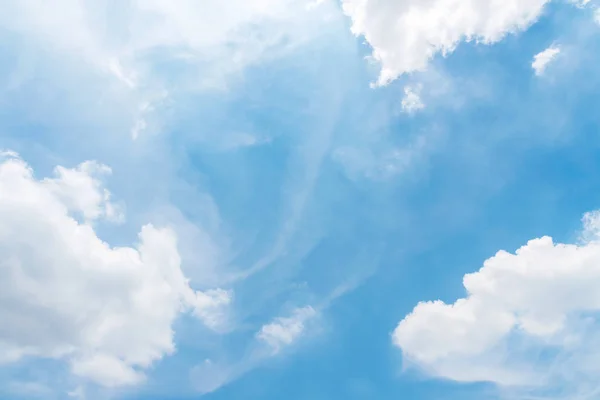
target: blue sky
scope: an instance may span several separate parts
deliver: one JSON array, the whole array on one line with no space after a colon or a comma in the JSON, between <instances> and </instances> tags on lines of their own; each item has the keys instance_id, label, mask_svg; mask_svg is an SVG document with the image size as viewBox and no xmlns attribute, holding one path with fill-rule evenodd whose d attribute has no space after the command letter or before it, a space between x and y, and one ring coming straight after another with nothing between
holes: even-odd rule
<instances>
[{"instance_id":1,"label":"blue sky","mask_svg":"<svg viewBox=\"0 0 600 400\"><path fill-rule=\"evenodd\" d=\"M0 0L0 176L0 397L14 399L401 399L594 399L598 397L600 246L600 140L598 133L600 10L594 1L325 0L229 0L32 1Z\"/></svg>"}]
</instances>

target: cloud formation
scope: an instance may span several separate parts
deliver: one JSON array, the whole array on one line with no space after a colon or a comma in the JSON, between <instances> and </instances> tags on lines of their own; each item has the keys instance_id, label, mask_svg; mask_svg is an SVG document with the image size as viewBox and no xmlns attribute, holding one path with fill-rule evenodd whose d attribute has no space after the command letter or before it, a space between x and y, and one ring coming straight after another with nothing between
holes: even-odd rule
<instances>
[{"instance_id":1,"label":"cloud formation","mask_svg":"<svg viewBox=\"0 0 600 400\"><path fill-rule=\"evenodd\" d=\"M418 111L423 109L425 106L421 98L420 93L423 86L419 85L409 86L404 87L404 96L401 103L402 111L411 114Z\"/></svg>"},{"instance_id":2,"label":"cloud formation","mask_svg":"<svg viewBox=\"0 0 600 400\"><path fill-rule=\"evenodd\" d=\"M373 58L382 65L378 83L383 86L403 74L423 70L436 54L446 55L453 52L462 41L475 41L487 44L496 43L508 34L524 30L537 20L548 0L364 0L342 0L344 12L352 19L352 32L358 36L363 36L373 49Z\"/></svg>"},{"instance_id":3,"label":"cloud formation","mask_svg":"<svg viewBox=\"0 0 600 400\"><path fill-rule=\"evenodd\" d=\"M560 53L560 48L556 46L551 46L543 51L535 55L532 63L532 67L535 73L535 75L539 76L543 74L547 67Z\"/></svg>"},{"instance_id":4,"label":"cloud formation","mask_svg":"<svg viewBox=\"0 0 600 400\"><path fill-rule=\"evenodd\" d=\"M432 375L460 381L487 381L508 386L549 387L562 382L565 388L579 390L592 384L599 370L593 359L600 355L600 337L597 333L600 308L600 293L597 289L600 282L600 211L584 215L584 226L580 244L555 244L550 237L535 238L512 254L502 250L486 261L478 272L465 275L464 285L468 295L452 304L437 301L420 303L399 324L393 334L393 343L401 349L406 361L415 365Z\"/></svg>"},{"instance_id":5,"label":"cloud formation","mask_svg":"<svg viewBox=\"0 0 600 400\"><path fill-rule=\"evenodd\" d=\"M279 317L270 323L263 326L257 334L257 338L270 346L275 354L283 348L292 344L301 337L305 330L307 321L317 316L317 311L310 306L295 309L290 317Z\"/></svg>"},{"instance_id":6,"label":"cloud formation","mask_svg":"<svg viewBox=\"0 0 600 400\"><path fill-rule=\"evenodd\" d=\"M276 59L301 46L319 35L323 22L335 7L308 7L310 0L263 0L255 1L235 0L227 2L182 0L114 1L57 0L51 4L38 0L29 1L5 0L2 4L4 12L0 19L3 38L16 38L20 44L15 51L16 61L10 85L13 89L35 78L32 73L43 68L53 81L59 82L61 92L73 82L76 89L68 91L66 95L77 98L81 89L99 86L91 93L94 99L101 99L101 103L118 104L119 111L125 113L132 138L156 132L164 122L167 106L182 93L195 93L208 90L226 90L239 80L246 68Z\"/></svg>"},{"instance_id":7,"label":"cloud formation","mask_svg":"<svg viewBox=\"0 0 600 400\"><path fill-rule=\"evenodd\" d=\"M296 45L314 33L304 29L314 15L307 5L311 2L302 0L273 0L220 2L183 0L157 0L121 2L106 0L91 3L83 0L60 0L50 5L43 1L36 0L28 2L9 0L3 3L6 12L0 19L0 25L27 38L49 45L53 50L73 53L85 59L132 89L147 84L143 79L153 61L167 58L173 61L187 61L197 65L216 62L219 67L227 71L237 70L262 58L277 48Z\"/></svg>"},{"instance_id":8,"label":"cloud formation","mask_svg":"<svg viewBox=\"0 0 600 400\"><path fill-rule=\"evenodd\" d=\"M97 236L92 223L116 215L108 191L99 183L98 174L110 172L107 166L88 161L72 169L57 166L54 178L36 179L31 168L14 153L3 152L0 162L0 270L3 277L0 283L0 363L11 363L26 358L51 358L67 360L74 374L106 386L135 384L144 379L143 370L174 350L172 323L182 311L191 311L209 327L217 327L221 322L223 308L231 301L230 294L222 289L203 292L193 290L181 270L176 235L170 230L147 225L140 230L138 243L132 247L112 247Z\"/></svg>"}]
</instances>

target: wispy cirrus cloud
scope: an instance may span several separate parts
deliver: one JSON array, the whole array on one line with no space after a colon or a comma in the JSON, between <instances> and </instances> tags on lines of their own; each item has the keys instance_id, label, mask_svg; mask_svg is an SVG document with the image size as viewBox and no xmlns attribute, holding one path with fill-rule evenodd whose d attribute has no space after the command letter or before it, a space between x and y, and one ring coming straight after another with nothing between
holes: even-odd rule
<instances>
[{"instance_id":1,"label":"wispy cirrus cloud","mask_svg":"<svg viewBox=\"0 0 600 400\"><path fill-rule=\"evenodd\" d=\"M551 46L535 55L532 63L532 67L536 75L538 76L542 75L550 63L554 61L559 55L561 51L559 46Z\"/></svg>"}]
</instances>

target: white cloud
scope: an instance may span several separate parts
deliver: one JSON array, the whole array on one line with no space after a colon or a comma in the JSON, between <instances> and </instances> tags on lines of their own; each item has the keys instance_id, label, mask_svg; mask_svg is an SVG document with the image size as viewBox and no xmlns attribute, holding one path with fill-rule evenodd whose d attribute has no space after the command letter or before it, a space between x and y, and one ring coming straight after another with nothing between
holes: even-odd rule
<instances>
[{"instance_id":1,"label":"white cloud","mask_svg":"<svg viewBox=\"0 0 600 400\"><path fill-rule=\"evenodd\" d=\"M465 275L464 280L467 296L450 305L440 301L419 303L399 324L393 334L393 343L402 349L406 362L415 364L430 374L460 381L491 381L502 385L549 386L560 381L570 390L589 389L600 371L595 360L600 356L599 314L600 310L600 230L600 212L594 212L584 216L583 241L579 244L555 244L549 236L532 240L513 254L501 251L486 261L478 272Z\"/></svg>"},{"instance_id":2,"label":"white cloud","mask_svg":"<svg viewBox=\"0 0 600 400\"><path fill-rule=\"evenodd\" d=\"M576 7L580 8L584 8L590 4L591 2L591 0L570 0Z\"/></svg>"},{"instance_id":3,"label":"white cloud","mask_svg":"<svg viewBox=\"0 0 600 400\"><path fill-rule=\"evenodd\" d=\"M161 108L141 110L148 103L156 105L155 99L165 93L172 97L182 91L189 92L208 89L224 89L249 66L280 57L318 36L336 6L308 7L310 0L231 0L226 2L215 0L140 0L124 1L100 0L91 2L86 0L56 0L51 3L40 0L3 0L0 27L4 33L18 38L19 43L28 65L12 73L20 84L38 70L46 67L48 59L53 63L53 70L72 71L65 79L100 79L102 92L92 95L104 102L119 104L130 116L130 133L135 138L145 131L155 131L150 114L161 115ZM79 90L91 86L88 81L73 85ZM67 85L61 81L61 93ZM77 98L80 93L66 93Z\"/></svg>"},{"instance_id":4,"label":"white cloud","mask_svg":"<svg viewBox=\"0 0 600 400\"><path fill-rule=\"evenodd\" d=\"M128 87L134 89L137 85L137 79L132 73L128 73L124 71L118 59L108 60L108 68L111 73L120 81Z\"/></svg>"},{"instance_id":5,"label":"white cloud","mask_svg":"<svg viewBox=\"0 0 600 400\"><path fill-rule=\"evenodd\" d=\"M218 358L215 360L207 359L195 366L191 372L193 384L197 391L201 393L211 393L263 364L268 360L279 355L287 349L291 349L302 340L315 335L322 329L321 318L325 310L330 307L335 300L354 290L365 277L373 272L364 262L359 262L362 268L359 275L351 274L345 282L335 288L323 299L317 305L294 308L284 317L276 317L260 328L249 345L244 350L243 356L233 363Z\"/></svg>"},{"instance_id":6,"label":"white cloud","mask_svg":"<svg viewBox=\"0 0 600 400\"><path fill-rule=\"evenodd\" d=\"M401 103L402 110L407 113L413 113L423 109L425 106L420 97L421 88L420 84L415 86L406 86L404 89L404 96Z\"/></svg>"},{"instance_id":7,"label":"white cloud","mask_svg":"<svg viewBox=\"0 0 600 400\"><path fill-rule=\"evenodd\" d=\"M226 71L235 71L268 56L285 42L288 46L296 45L315 34L306 26L319 20L317 11L307 10L308 0L257 0L253 1L233 0L228 2L183 0L136 0L128 2L71 0L58 0L50 4L40 0L26 1L8 0L2 3L7 12L0 19L0 26L50 46L51 49L69 53L84 58L131 88L143 85L143 74L151 68L152 61L167 59L194 62L196 66L217 63L212 72L217 73L216 68Z\"/></svg>"},{"instance_id":8,"label":"white cloud","mask_svg":"<svg viewBox=\"0 0 600 400\"><path fill-rule=\"evenodd\" d=\"M551 46L543 51L535 55L532 63L532 67L535 72L535 74L539 76L543 74L547 67L560 53L560 48L555 46Z\"/></svg>"},{"instance_id":9,"label":"white cloud","mask_svg":"<svg viewBox=\"0 0 600 400\"><path fill-rule=\"evenodd\" d=\"M323 5L326 1L330 1L328 0L311 0L306 6L307 10L311 10L318 7Z\"/></svg>"},{"instance_id":10,"label":"white cloud","mask_svg":"<svg viewBox=\"0 0 600 400\"><path fill-rule=\"evenodd\" d=\"M272 322L263 326L256 336L260 340L269 345L274 353L278 352L283 348L292 344L300 338L305 331L306 323L317 315L316 310L309 306L302 308L295 309L290 317L283 317L277 318Z\"/></svg>"},{"instance_id":11,"label":"white cloud","mask_svg":"<svg viewBox=\"0 0 600 400\"><path fill-rule=\"evenodd\" d=\"M309 322L319 316L319 311L309 305L305 307L294 309L289 316L276 318L271 322L263 326L255 335L252 345L246 349L245 356L240 358L237 362L231 363L222 360L218 361L207 359L195 366L191 372L193 385L198 392L203 394L213 392L259 366L268 359L277 355L286 348L290 347L306 335Z\"/></svg>"},{"instance_id":12,"label":"white cloud","mask_svg":"<svg viewBox=\"0 0 600 400\"><path fill-rule=\"evenodd\" d=\"M594 21L598 24L600 24L600 9L596 9L594 12Z\"/></svg>"},{"instance_id":13,"label":"white cloud","mask_svg":"<svg viewBox=\"0 0 600 400\"><path fill-rule=\"evenodd\" d=\"M102 187L102 183L99 178L112 172L110 168L93 161L88 161L78 165L75 169L70 169L59 166L55 168L55 178L46 178L40 183L46 186L48 191L53 193L68 209L70 212L80 214L88 222L101 218L106 218L110 220L121 220L123 216L118 207L110 201L111 196L110 192Z\"/></svg>"},{"instance_id":14,"label":"white cloud","mask_svg":"<svg viewBox=\"0 0 600 400\"><path fill-rule=\"evenodd\" d=\"M97 179L98 174L107 173L110 169L95 162L86 162L73 169L57 167L54 178L36 180L30 167L13 153L4 153L0 165L0 271L3 278L0 282L0 363L11 363L26 357L56 358L68 362L74 374L108 386L135 384L144 378L144 370L163 357L175 351L172 325L178 314L189 309L211 328L219 325L223 309L230 301L230 293L220 290L201 292L192 290L182 272L175 234L170 230L147 225L140 230L138 244L133 247L112 247L97 236L89 221L113 216L109 195ZM76 219L77 213L83 217L81 222Z\"/></svg>"},{"instance_id":15,"label":"white cloud","mask_svg":"<svg viewBox=\"0 0 600 400\"><path fill-rule=\"evenodd\" d=\"M460 42L474 40L488 44L498 42L506 35L524 30L538 19L548 0L363 0L342 0L344 12L352 18L352 30L354 34L363 36L372 47L374 59L381 63L381 71L378 83L384 85L403 74L425 69L429 61L438 53L445 55L451 53Z\"/></svg>"}]
</instances>

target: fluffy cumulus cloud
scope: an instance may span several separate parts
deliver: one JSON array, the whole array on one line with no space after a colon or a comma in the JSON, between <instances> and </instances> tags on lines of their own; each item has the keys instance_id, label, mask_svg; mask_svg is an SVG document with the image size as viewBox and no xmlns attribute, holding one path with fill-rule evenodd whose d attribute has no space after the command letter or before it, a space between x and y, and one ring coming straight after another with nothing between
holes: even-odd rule
<instances>
[{"instance_id":1,"label":"fluffy cumulus cloud","mask_svg":"<svg viewBox=\"0 0 600 400\"><path fill-rule=\"evenodd\" d=\"M364 36L373 49L373 57L382 65L378 84L385 84L404 74L424 69L435 54L440 53L444 55L452 52L460 42L475 40L487 44L499 42L505 35L523 30L536 21L548 0L342 0L344 12L352 18L352 29L355 34Z\"/></svg>"},{"instance_id":2,"label":"fluffy cumulus cloud","mask_svg":"<svg viewBox=\"0 0 600 400\"><path fill-rule=\"evenodd\" d=\"M144 369L174 350L172 324L181 312L191 311L209 326L215 327L220 323L223 309L230 301L230 294L222 290L202 292L193 290L181 270L176 235L170 230L147 225L140 230L138 242L134 247L112 247L97 236L92 223L120 215L110 200L110 194L100 183L99 176L110 171L106 166L93 162L86 162L73 169L57 167L54 177L40 180L35 177L31 168L14 153L3 152L0 156L0 269L3 278L0 282L0 363L10 363L26 358L49 358L66 360L74 374L106 386L134 384L144 379Z\"/></svg>"},{"instance_id":3,"label":"fluffy cumulus cloud","mask_svg":"<svg viewBox=\"0 0 600 400\"><path fill-rule=\"evenodd\" d=\"M300 338L305 331L307 322L318 314L314 308L307 306L307 307L295 309L291 316L277 318L272 322L263 326L256 336L260 340L267 344L275 354L283 348L292 344Z\"/></svg>"},{"instance_id":4,"label":"fluffy cumulus cloud","mask_svg":"<svg viewBox=\"0 0 600 400\"><path fill-rule=\"evenodd\" d=\"M393 334L393 343L402 349L406 362L415 364L429 374L461 381L489 381L508 386L546 386L561 382L575 391L593 385L600 369L594 361L600 354L599 316L600 312L600 212L586 214L584 218L584 230L579 244L554 243L550 236L532 240L512 254L502 250L486 261L478 272L465 275L464 285L468 295L452 304L437 301L421 303L399 323Z\"/></svg>"},{"instance_id":5,"label":"fluffy cumulus cloud","mask_svg":"<svg viewBox=\"0 0 600 400\"><path fill-rule=\"evenodd\" d=\"M532 63L532 67L535 73L535 74L539 76L543 74L547 67L560 53L560 48L556 46L551 46L543 51L535 55Z\"/></svg>"},{"instance_id":6,"label":"fluffy cumulus cloud","mask_svg":"<svg viewBox=\"0 0 600 400\"><path fill-rule=\"evenodd\" d=\"M92 221L100 218L104 218L112 220L121 220L123 216L118 207L110 201L111 195L109 191L102 187L101 177L112 172L110 168L92 161L87 161L72 169L66 168L59 166L55 168L55 178L46 178L41 182L46 188L66 205L72 212L80 214L87 221Z\"/></svg>"}]
</instances>

